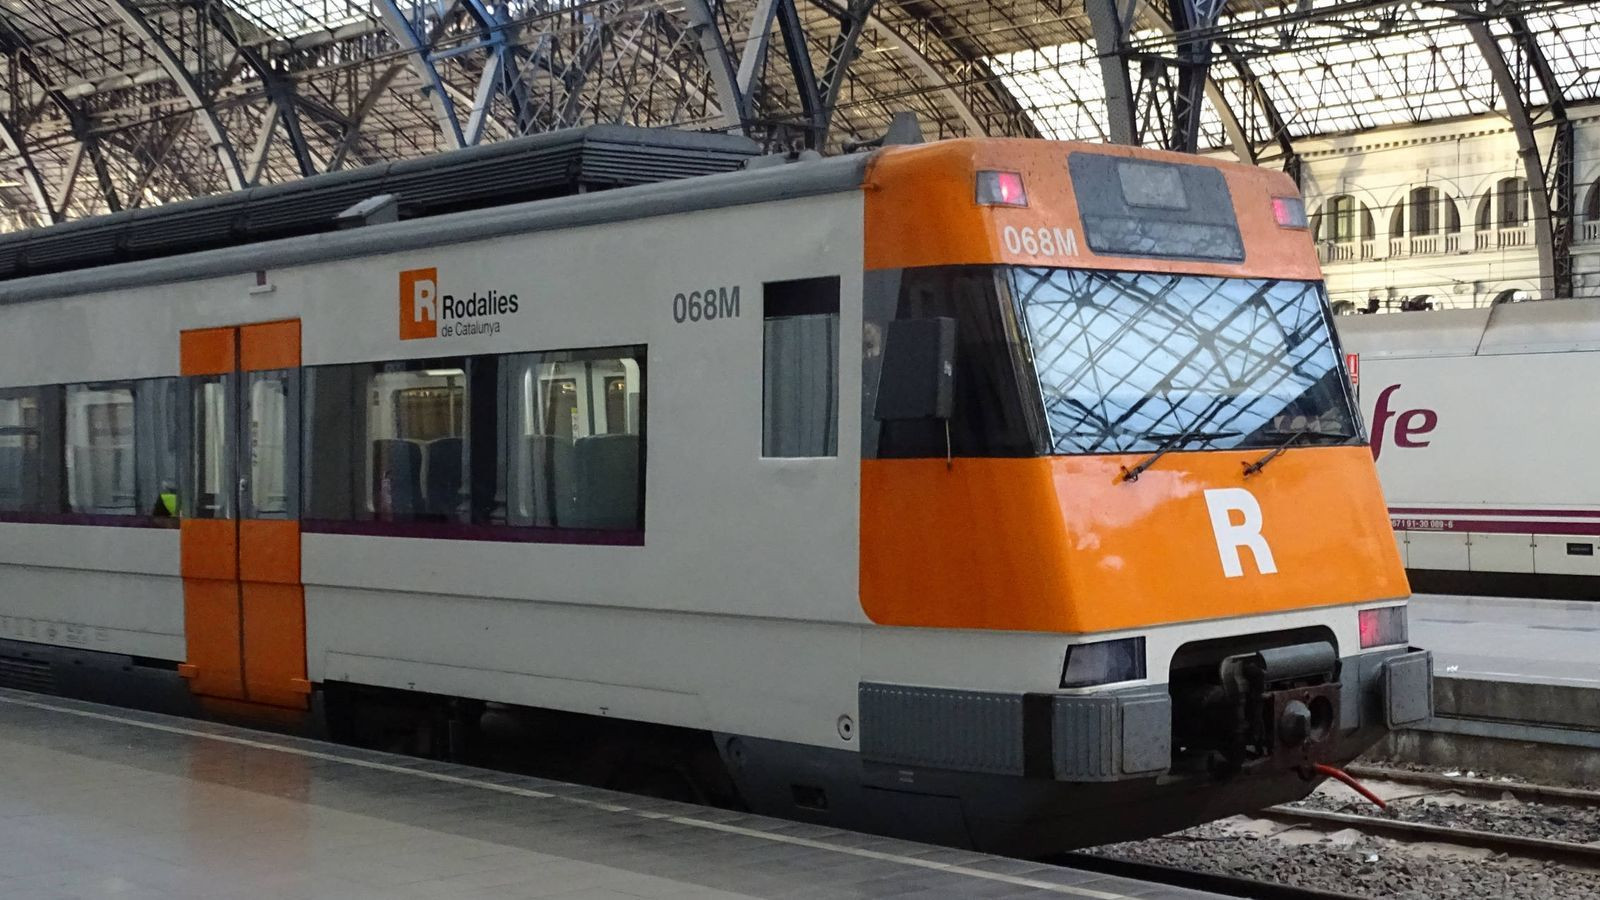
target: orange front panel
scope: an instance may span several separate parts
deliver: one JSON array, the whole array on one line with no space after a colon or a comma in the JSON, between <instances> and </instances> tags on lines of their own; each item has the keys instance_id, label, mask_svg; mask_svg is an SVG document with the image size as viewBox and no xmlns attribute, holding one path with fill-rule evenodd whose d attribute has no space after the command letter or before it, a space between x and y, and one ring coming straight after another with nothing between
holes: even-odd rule
<instances>
[{"instance_id":1,"label":"orange front panel","mask_svg":"<svg viewBox=\"0 0 1600 900\"><path fill-rule=\"evenodd\" d=\"M186 578L198 578L218 580L236 580L238 576L238 522L230 519L183 519L180 524L181 573Z\"/></svg>"},{"instance_id":2,"label":"orange front panel","mask_svg":"<svg viewBox=\"0 0 1600 900\"><path fill-rule=\"evenodd\" d=\"M238 581L189 578L183 580L185 613L186 661L180 671L191 678L190 688L193 693L206 696L241 699L245 696L241 668L240 594Z\"/></svg>"},{"instance_id":3,"label":"orange front panel","mask_svg":"<svg viewBox=\"0 0 1600 900\"><path fill-rule=\"evenodd\" d=\"M1008 264L1317 280L1322 278L1313 242L1306 230L1283 229L1274 222L1272 197L1299 195L1294 183L1282 173L1256 167L1213 163L1193 156L1128 147L1017 139L965 139L886 149L875 156L865 180L865 254L867 270L962 264ZM1219 167L1232 195L1246 256L1242 264L1098 255L1088 249L1066 160L1071 152L1086 152ZM976 174L979 170L1015 171L1022 175L1029 205L1024 208L977 205ZM1007 227L1035 236L1048 231L1046 241L1017 238L1009 249L1005 236ZM1057 236L1068 238L1071 254L1058 247Z\"/></svg>"},{"instance_id":4,"label":"orange front panel","mask_svg":"<svg viewBox=\"0 0 1600 900\"><path fill-rule=\"evenodd\" d=\"M270 584L245 581L242 585L244 636L244 666L248 696L251 701L279 706L304 708L311 688L306 680L304 598L301 585Z\"/></svg>"},{"instance_id":5,"label":"orange front panel","mask_svg":"<svg viewBox=\"0 0 1600 900\"><path fill-rule=\"evenodd\" d=\"M245 520L240 522L239 577L242 581L298 585L301 581L300 548L301 537L298 520Z\"/></svg>"},{"instance_id":6,"label":"orange front panel","mask_svg":"<svg viewBox=\"0 0 1600 900\"><path fill-rule=\"evenodd\" d=\"M1369 453L1363 446L1288 450L1259 474L1246 479L1242 467L1268 451L1169 453L1133 483L1119 480L1122 467L1135 465L1139 455L1058 457L1035 459L957 459L949 470L944 460L869 460L862 462L861 601L866 614L877 624L1067 632L1093 632L1399 597L1409 593ZM1249 506L1259 506L1259 546L1254 541Z\"/></svg>"},{"instance_id":7,"label":"orange front panel","mask_svg":"<svg viewBox=\"0 0 1600 900\"><path fill-rule=\"evenodd\" d=\"M180 337L180 373L186 376L201 376L230 374L236 370L236 350L237 330L232 328L215 328L181 332Z\"/></svg>"},{"instance_id":8,"label":"orange front panel","mask_svg":"<svg viewBox=\"0 0 1600 900\"><path fill-rule=\"evenodd\" d=\"M239 329L240 337L240 371L254 371L284 369L298 367L301 362L300 320L289 320L243 326Z\"/></svg>"}]
</instances>

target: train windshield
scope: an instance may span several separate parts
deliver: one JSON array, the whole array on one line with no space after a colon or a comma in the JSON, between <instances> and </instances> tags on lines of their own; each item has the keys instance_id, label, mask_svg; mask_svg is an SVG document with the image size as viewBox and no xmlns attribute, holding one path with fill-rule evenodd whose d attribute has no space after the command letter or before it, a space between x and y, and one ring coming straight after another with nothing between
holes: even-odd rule
<instances>
[{"instance_id":1,"label":"train windshield","mask_svg":"<svg viewBox=\"0 0 1600 900\"><path fill-rule=\"evenodd\" d=\"M1302 445L1358 443L1359 428L1332 336L1321 285L1316 282L1128 272L1010 267L1009 284L1039 384L1050 452L1065 454L1147 452L1169 447L1176 449L1272 448L1292 439Z\"/></svg>"}]
</instances>

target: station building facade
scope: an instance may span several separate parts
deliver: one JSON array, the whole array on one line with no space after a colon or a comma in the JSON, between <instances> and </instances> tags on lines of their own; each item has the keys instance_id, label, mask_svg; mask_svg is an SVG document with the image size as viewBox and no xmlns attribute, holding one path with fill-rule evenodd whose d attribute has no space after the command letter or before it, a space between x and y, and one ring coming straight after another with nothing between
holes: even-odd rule
<instances>
[{"instance_id":1,"label":"station building facade","mask_svg":"<svg viewBox=\"0 0 1600 900\"><path fill-rule=\"evenodd\" d=\"M1533 209L1515 134L1503 116L1480 117L1372 130L1363 133L1295 141L1304 161L1302 188L1334 308L1342 314L1486 306L1498 301L1541 299ZM1600 297L1600 109L1599 105L1568 109L1575 126L1574 297ZM1548 159L1548 134L1541 134L1541 153Z\"/></svg>"}]
</instances>

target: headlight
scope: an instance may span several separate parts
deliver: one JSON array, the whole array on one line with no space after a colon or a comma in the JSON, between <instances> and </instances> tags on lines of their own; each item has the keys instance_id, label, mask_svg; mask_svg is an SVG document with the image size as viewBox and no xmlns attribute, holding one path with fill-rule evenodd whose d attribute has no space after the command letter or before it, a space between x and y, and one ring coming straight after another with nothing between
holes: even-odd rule
<instances>
[{"instance_id":1,"label":"headlight","mask_svg":"<svg viewBox=\"0 0 1600 900\"><path fill-rule=\"evenodd\" d=\"M1061 688L1077 688L1143 679L1146 675L1145 652L1145 638L1143 636L1072 645L1068 648L1060 683Z\"/></svg>"},{"instance_id":2,"label":"headlight","mask_svg":"<svg viewBox=\"0 0 1600 900\"><path fill-rule=\"evenodd\" d=\"M1361 648L1366 649L1382 646L1408 643L1408 634L1406 606L1401 605L1360 611L1358 615L1358 622Z\"/></svg>"}]
</instances>

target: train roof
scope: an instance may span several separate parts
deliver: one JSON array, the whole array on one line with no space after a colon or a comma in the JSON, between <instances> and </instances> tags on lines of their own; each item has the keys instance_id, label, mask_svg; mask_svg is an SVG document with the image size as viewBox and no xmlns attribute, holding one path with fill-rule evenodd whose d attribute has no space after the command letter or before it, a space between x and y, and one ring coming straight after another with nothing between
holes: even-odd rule
<instances>
[{"instance_id":1,"label":"train roof","mask_svg":"<svg viewBox=\"0 0 1600 900\"><path fill-rule=\"evenodd\" d=\"M693 211L819 195L859 189L873 154L863 153L840 157L758 167L534 200L338 230L264 239L232 245L0 281L0 305L229 275L417 249L532 232L582 227Z\"/></svg>"},{"instance_id":2,"label":"train roof","mask_svg":"<svg viewBox=\"0 0 1600 900\"><path fill-rule=\"evenodd\" d=\"M1347 349L1359 353L1366 358L1401 358L1496 355L1600 350L1600 299L1574 299L1523 302L1480 308L1337 317L1338 332Z\"/></svg>"},{"instance_id":3,"label":"train roof","mask_svg":"<svg viewBox=\"0 0 1600 900\"><path fill-rule=\"evenodd\" d=\"M542 134L415 159L376 165L144 209L137 209L0 236L0 281L332 231L373 218L394 221L733 171L761 152L758 144L742 136L614 125L598 125ZM365 204L373 214L358 214Z\"/></svg>"}]
</instances>

